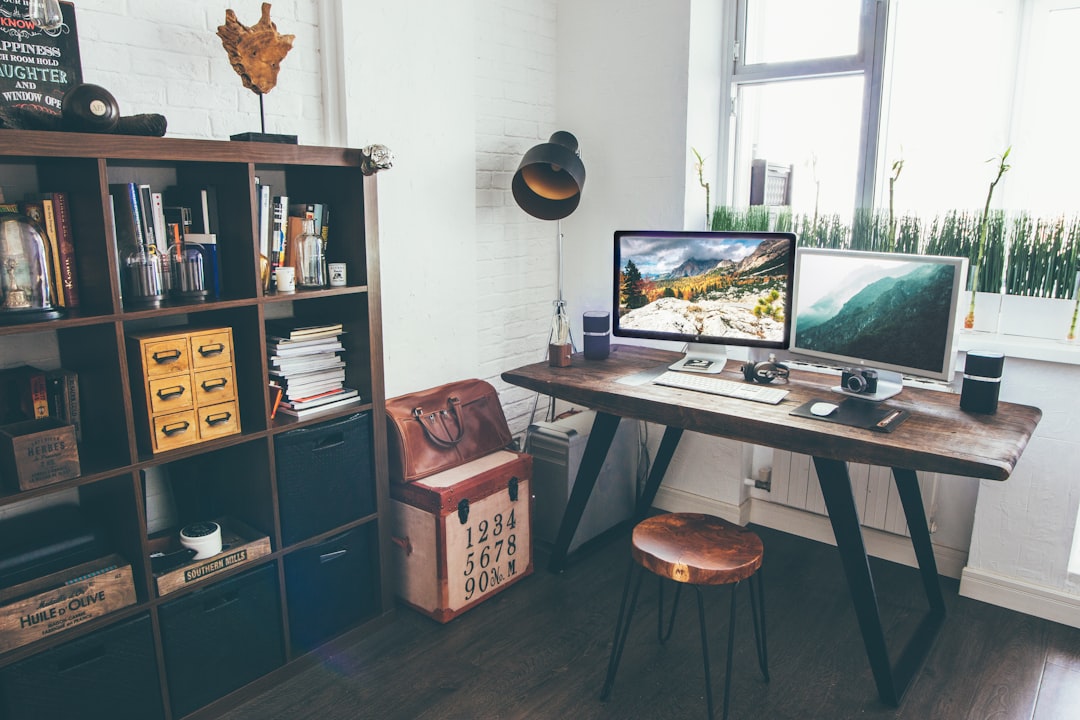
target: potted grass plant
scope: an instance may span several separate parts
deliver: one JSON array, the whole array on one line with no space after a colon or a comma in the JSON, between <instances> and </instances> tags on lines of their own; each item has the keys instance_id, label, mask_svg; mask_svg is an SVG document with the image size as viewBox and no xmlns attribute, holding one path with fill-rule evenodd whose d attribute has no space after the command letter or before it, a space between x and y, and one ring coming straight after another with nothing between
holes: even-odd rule
<instances>
[{"instance_id":1,"label":"potted grass plant","mask_svg":"<svg viewBox=\"0 0 1080 720\"><path fill-rule=\"evenodd\" d=\"M976 294L979 289L980 275L985 258L989 231L990 217L990 206L994 190L1004 175L1011 167L1006 162L1011 150L1009 146L1000 157L990 159L998 161L997 175L989 186L986 199L980 220L979 229L978 243L971 275L969 309L964 321L964 329L974 329L975 324Z\"/></svg>"}]
</instances>

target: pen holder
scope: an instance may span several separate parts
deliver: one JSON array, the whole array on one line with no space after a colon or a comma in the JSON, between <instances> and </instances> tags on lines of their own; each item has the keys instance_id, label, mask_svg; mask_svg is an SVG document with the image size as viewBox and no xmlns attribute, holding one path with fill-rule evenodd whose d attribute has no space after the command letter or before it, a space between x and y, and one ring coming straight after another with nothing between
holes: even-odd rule
<instances>
[{"instance_id":1,"label":"pen holder","mask_svg":"<svg viewBox=\"0 0 1080 720\"><path fill-rule=\"evenodd\" d=\"M569 367L571 364L571 344L549 344L549 365L553 367Z\"/></svg>"}]
</instances>

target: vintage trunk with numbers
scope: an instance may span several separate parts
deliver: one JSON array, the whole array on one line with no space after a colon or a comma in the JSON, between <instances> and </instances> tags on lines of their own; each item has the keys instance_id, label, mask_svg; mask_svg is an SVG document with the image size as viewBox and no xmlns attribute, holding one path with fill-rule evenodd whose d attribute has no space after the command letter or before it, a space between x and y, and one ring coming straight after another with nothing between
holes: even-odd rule
<instances>
[{"instance_id":1,"label":"vintage trunk with numbers","mask_svg":"<svg viewBox=\"0 0 1080 720\"><path fill-rule=\"evenodd\" d=\"M412 483L391 484L393 553L398 595L409 605L444 623L532 573L531 492L532 456L522 453L499 451Z\"/></svg>"}]
</instances>

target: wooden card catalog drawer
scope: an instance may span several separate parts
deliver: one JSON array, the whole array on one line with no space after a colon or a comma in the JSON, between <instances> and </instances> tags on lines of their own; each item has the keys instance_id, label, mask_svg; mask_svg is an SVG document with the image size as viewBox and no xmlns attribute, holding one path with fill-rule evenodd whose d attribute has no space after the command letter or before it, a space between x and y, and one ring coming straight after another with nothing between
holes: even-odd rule
<instances>
[{"instance_id":1,"label":"wooden card catalog drawer","mask_svg":"<svg viewBox=\"0 0 1080 720\"><path fill-rule=\"evenodd\" d=\"M194 372L194 393L196 400L196 404L200 406L218 403L235 399L236 395L235 388L235 374L232 366L220 367Z\"/></svg>"},{"instance_id":2,"label":"wooden card catalog drawer","mask_svg":"<svg viewBox=\"0 0 1080 720\"><path fill-rule=\"evenodd\" d=\"M156 453L240 432L240 426L231 328L215 328L179 331L173 330L128 334L128 358L132 374L132 398L138 418L136 426L140 447Z\"/></svg>"},{"instance_id":3,"label":"wooden card catalog drawer","mask_svg":"<svg viewBox=\"0 0 1080 720\"><path fill-rule=\"evenodd\" d=\"M190 337L192 364L195 370L226 365L232 365L232 340L231 329L226 328L212 331L193 332Z\"/></svg>"},{"instance_id":4,"label":"wooden card catalog drawer","mask_svg":"<svg viewBox=\"0 0 1080 720\"><path fill-rule=\"evenodd\" d=\"M177 376L158 378L149 380L148 386L150 395L151 410L154 415L173 412L188 408L192 408L194 404L194 394L192 390L190 376L186 374Z\"/></svg>"},{"instance_id":5,"label":"wooden card catalog drawer","mask_svg":"<svg viewBox=\"0 0 1080 720\"><path fill-rule=\"evenodd\" d=\"M193 444L199 441L199 436L195 412L194 410L188 410L155 416L151 420L153 427L154 452L159 452Z\"/></svg>"},{"instance_id":6,"label":"wooden card catalog drawer","mask_svg":"<svg viewBox=\"0 0 1080 720\"><path fill-rule=\"evenodd\" d=\"M147 378L189 373L191 367L189 346L187 335L169 335L145 343L142 347L141 360L140 364Z\"/></svg>"},{"instance_id":7,"label":"wooden card catalog drawer","mask_svg":"<svg viewBox=\"0 0 1080 720\"><path fill-rule=\"evenodd\" d=\"M239 423L238 408L235 400L197 408L199 440L204 440L239 433Z\"/></svg>"}]
</instances>

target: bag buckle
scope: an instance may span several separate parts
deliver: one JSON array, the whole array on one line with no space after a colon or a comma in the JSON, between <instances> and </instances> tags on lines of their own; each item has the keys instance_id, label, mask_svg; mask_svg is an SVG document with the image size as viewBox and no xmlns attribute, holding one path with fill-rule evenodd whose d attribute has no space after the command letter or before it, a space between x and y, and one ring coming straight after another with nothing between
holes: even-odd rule
<instances>
[{"instance_id":1,"label":"bag buckle","mask_svg":"<svg viewBox=\"0 0 1080 720\"><path fill-rule=\"evenodd\" d=\"M457 511L460 524L464 525L467 523L469 512L469 503L468 499L463 499L459 501Z\"/></svg>"}]
</instances>

